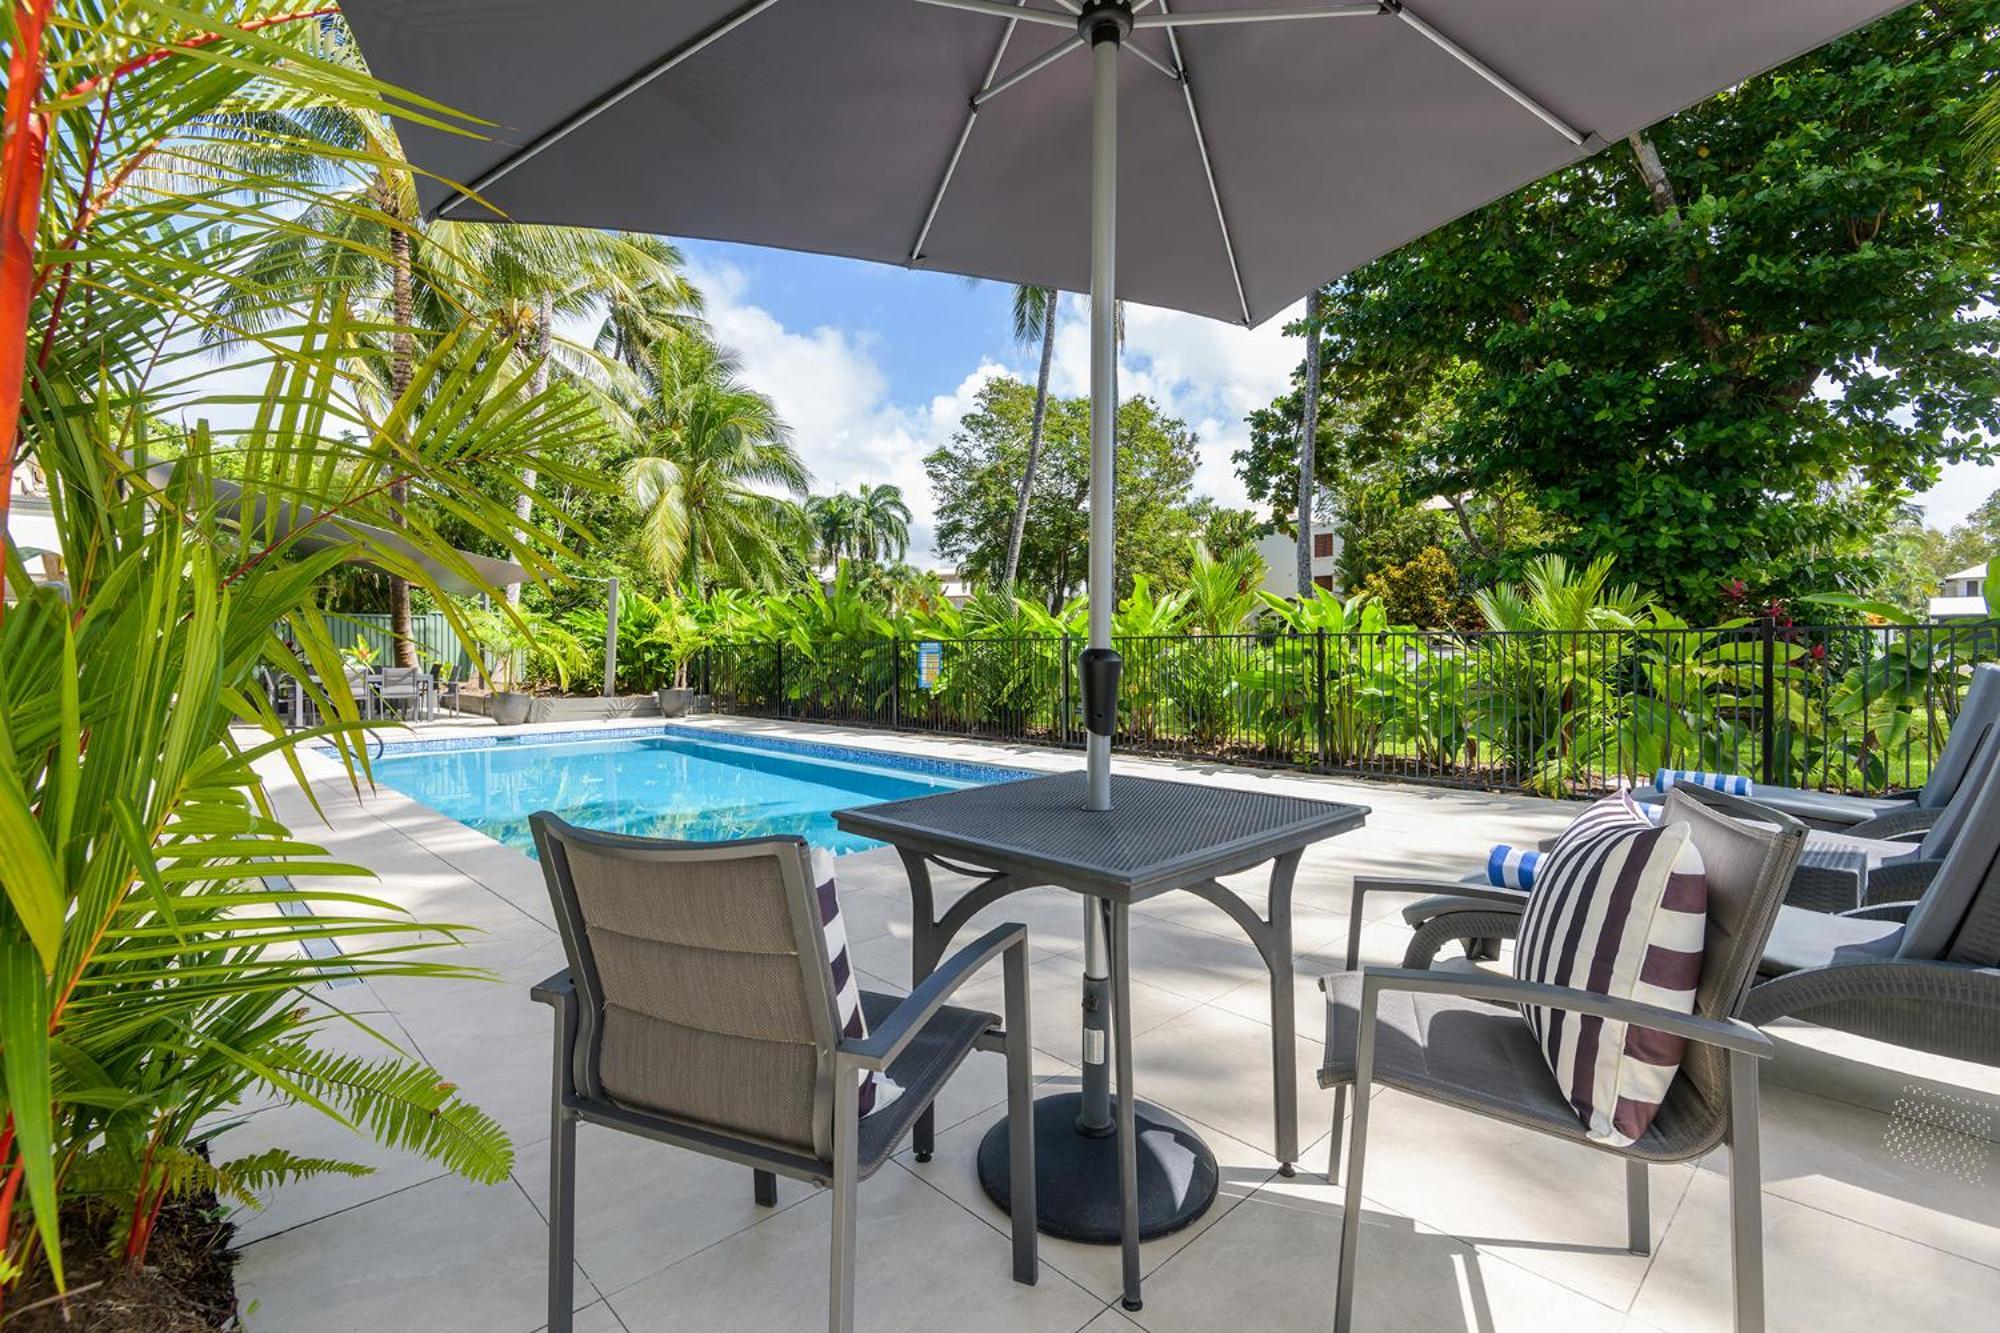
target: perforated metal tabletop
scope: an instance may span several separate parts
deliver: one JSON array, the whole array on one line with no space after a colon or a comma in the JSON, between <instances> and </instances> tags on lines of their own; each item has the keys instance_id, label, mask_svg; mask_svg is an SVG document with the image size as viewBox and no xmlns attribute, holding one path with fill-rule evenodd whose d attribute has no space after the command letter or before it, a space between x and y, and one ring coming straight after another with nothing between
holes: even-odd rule
<instances>
[{"instance_id":1,"label":"perforated metal tabletop","mask_svg":"<svg viewBox=\"0 0 2000 1333\"><path fill-rule=\"evenodd\" d=\"M1365 806L1122 774L1112 776L1113 810L1085 811L1085 774L1072 772L835 812L835 821L845 831L924 851L1130 902L1249 867L1361 825L1370 813Z\"/></svg>"}]
</instances>

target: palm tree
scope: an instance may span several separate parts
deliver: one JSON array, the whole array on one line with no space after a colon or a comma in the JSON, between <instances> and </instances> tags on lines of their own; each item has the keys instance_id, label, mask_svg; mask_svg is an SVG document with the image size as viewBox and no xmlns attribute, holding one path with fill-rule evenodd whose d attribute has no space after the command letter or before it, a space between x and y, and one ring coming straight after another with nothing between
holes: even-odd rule
<instances>
[{"instance_id":1,"label":"palm tree","mask_svg":"<svg viewBox=\"0 0 2000 1333\"><path fill-rule=\"evenodd\" d=\"M704 337L688 336L657 343L648 377L652 383L646 399L632 407L646 451L627 465L623 478L627 496L642 516L639 538L641 554L659 575L680 589L706 591L717 586L774 587L784 575L786 553L809 541L800 508L789 496L802 495L810 477L770 399L740 382L733 359Z\"/></svg>"},{"instance_id":2,"label":"palm tree","mask_svg":"<svg viewBox=\"0 0 2000 1333\"><path fill-rule=\"evenodd\" d=\"M407 388L420 333L453 329L469 314L490 319L511 332L514 350L536 366L528 390L537 396L547 387L551 365L577 383L593 383L636 338L665 336L696 321L701 297L685 279L680 252L659 238L564 227L422 222L412 178L391 119L361 106L311 104L239 116L235 134L219 133L209 151L266 167L277 160L324 196L305 211L300 229L280 229L254 254L234 295L223 303L229 327L258 332L279 317L287 299L335 285L390 325L386 383L375 397L398 402ZM408 584L393 574L389 581L391 627L399 665L415 665ZM555 337L556 320L606 311L596 342L613 354L561 345ZM358 48L338 30L325 30L311 43L325 60L361 73ZM516 494L517 542L529 524L538 476L530 469ZM370 206L358 211L339 190L352 181L350 158L377 164L355 193ZM401 482L390 485L399 524L407 495ZM364 362L380 356L364 339L356 348ZM290 145L322 145L331 152L305 153ZM509 585L506 600L518 601L519 585Z\"/></svg>"},{"instance_id":3,"label":"palm tree","mask_svg":"<svg viewBox=\"0 0 2000 1333\"><path fill-rule=\"evenodd\" d=\"M837 565L842 558L857 553L857 540L862 520L859 497L843 492L811 497L804 506L804 516L818 544L822 563L830 566Z\"/></svg>"},{"instance_id":4,"label":"palm tree","mask_svg":"<svg viewBox=\"0 0 2000 1333\"><path fill-rule=\"evenodd\" d=\"M1053 288L1023 285L1014 287L1013 310L1013 330L1017 343L1027 345L1039 336L1040 354L1036 393L1024 466L1011 526L1001 588L1009 594L1015 584L1026 521L1044 429L1055 338L1059 293Z\"/></svg>"},{"instance_id":5,"label":"palm tree","mask_svg":"<svg viewBox=\"0 0 2000 1333\"><path fill-rule=\"evenodd\" d=\"M460 244L457 258L472 270L464 275L465 285L513 335L515 349L533 365L532 392L545 390L558 351L554 325L558 317L580 317L601 309L606 315L595 340L598 350L564 349L564 370L584 382L600 376L607 363L623 368L641 338L657 342L691 328L701 297L680 272L681 254L661 238L563 227L489 226L451 228L450 239ZM523 476L515 501L520 530L525 531L531 518L537 474L531 470ZM520 584L506 587L507 601L518 604ZM602 350L609 341L612 357Z\"/></svg>"},{"instance_id":6,"label":"palm tree","mask_svg":"<svg viewBox=\"0 0 2000 1333\"><path fill-rule=\"evenodd\" d=\"M858 555L865 561L901 561L908 551L912 513L899 487L889 483L874 485L862 483L856 496L860 520Z\"/></svg>"}]
</instances>

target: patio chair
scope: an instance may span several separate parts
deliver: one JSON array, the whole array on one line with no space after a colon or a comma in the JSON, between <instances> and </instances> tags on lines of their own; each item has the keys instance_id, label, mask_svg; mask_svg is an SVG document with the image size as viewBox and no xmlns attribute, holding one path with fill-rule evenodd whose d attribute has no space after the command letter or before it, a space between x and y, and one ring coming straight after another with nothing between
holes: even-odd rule
<instances>
[{"instance_id":1,"label":"patio chair","mask_svg":"<svg viewBox=\"0 0 2000 1333\"><path fill-rule=\"evenodd\" d=\"M1352 1329L1371 1091L1378 1084L1618 1156L1625 1160L1629 1249L1639 1254L1651 1251L1647 1165L1695 1160L1723 1143L1729 1145L1734 1308L1737 1333L1755 1333L1763 1327L1761 1201L1757 1135L1758 1061L1774 1052L1773 1042L1743 1020L1745 998L1806 835L1804 825L1730 797L1669 795L1665 818L1690 823L1708 884L1706 944L1693 1014L1681 1013L1633 1000L1480 973L1370 968L1327 976L1328 1018L1321 1086L1338 1088L1329 1179L1339 1176L1338 1146L1346 1087L1355 1090L1335 1310L1336 1333ZM1516 1007L1524 1003L1618 1020L1686 1039L1681 1068L1649 1128L1628 1147L1591 1139L1545 1062L1536 1039Z\"/></svg>"},{"instance_id":2,"label":"patio chair","mask_svg":"<svg viewBox=\"0 0 2000 1333\"><path fill-rule=\"evenodd\" d=\"M1813 826L1870 838L1887 838L1928 828L1950 802L1971 769L1973 759L2000 725L2000 664L1977 665L1944 747L1921 790L1876 798L1757 783L1750 792L1752 799ZM1655 786L1636 788L1633 795L1643 803L1658 803L1664 796Z\"/></svg>"},{"instance_id":3,"label":"patio chair","mask_svg":"<svg viewBox=\"0 0 2000 1333\"><path fill-rule=\"evenodd\" d=\"M380 671L375 687L378 710L384 713L391 709L406 720L413 715L420 717L425 693L424 672L422 667L385 667Z\"/></svg>"},{"instance_id":4,"label":"patio chair","mask_svg":"<svg viewBox=\"0 0 2000 1333\"><path fill-rule=\"evenodd\" d=\"M1895 871L1910 900L1879 903L1838 917L1785 909L1768 945L1744 1017L1758 1025L1789 1017L1944 1057L2000 1067L2000 782L1988 781L1967 818L1965 830L1942 862L1915 863Z\"/></svg>"},{"instance_id":5,"label":"patio chair","mask_svg":"<svg viewBox=\"0 0 2000 1333\"><path fill-rule=\"evenodd\" d=\"M1915 843L1893 839L1866 839L1809 829L1804 850L1786 891L1787 914L1851 914L1880 905L1906 903L1920 893L1978 816L1981 801L2000 785L2000 729L1993 731L1949 805ZM1511 939L1528 895L1522 890L1490 885L1476 872L1459 881L1396 877L1360 876L1355 879L1351 896L1347 968L1358 966L1359 935L1367 894L1386 892L1425 894L1402 910L1403 919L1415 931L1402 962L1408 968L1428 968L1447 943L1463 942L1465 956L1474 963L1498 958L1500 940ZM1702 788L1687 789L1700 800L1710 795ZM1761 799L1745 798L1752 808L1762 808Z\"/></svg>"},{"instance_id":6,"label":"patio chair","mask_svg":"<svg viewBox=\"0 0 2000 1333\"><path fill-rule=\"evenodd\" d=\"M530 820L569 966L532 989L534 998L554 1007L556 1020L550 1195L549 1330L571 1328L576 1131L579 1121L635 1134L752 1168L756 1203L774 1206L778 1174L830 1186L833 1192L829 1328L840 1333L852 1330L858 1184L882 1167L974 1046L1004 1050L1007 1062L1015 1281L1033 1285L1037 1277L1026 929L1015 923L994 928L942 964L906 998L860 992L868 1036L843 1035L835 975L805 841L792 835L707 843L654 840L579 829L543 811ZM1005 1020L945 1003L958 988L997 956L1003 965ZM860 1113L862 1080L885 1073L902 1093L865 1116Z\"/></svg>"}]
</instances>

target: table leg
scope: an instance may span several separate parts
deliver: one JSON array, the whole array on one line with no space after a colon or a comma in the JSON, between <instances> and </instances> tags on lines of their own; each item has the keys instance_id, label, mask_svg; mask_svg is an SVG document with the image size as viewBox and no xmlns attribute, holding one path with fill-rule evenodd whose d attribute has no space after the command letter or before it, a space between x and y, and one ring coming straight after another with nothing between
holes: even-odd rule
<instances>
[{"instance_id":1,"label":"table leg","mask_svg":"<svg viewBox=\"0 0 2000 1333\"><path fill-rule=\"evenodd\" d=\"M1129 932L1129 906L1121 901L1110 904L1109 960L1113 991L1112 1019L1117 1091L1118 1180L1121 1205L1121 1224L1123 1307L1130 1312L1142 1309L1141 1295L1136 1107L1137 1103L1133 1067Z\"/></svg>"},{"instance_id":2,"label":"table leg","mask_svg":"<svg viewBox=\"0 0 2000 1333\"><path fill-rule=\"evenodd\" d=\"M1276 1154L1281 1175L1292 1177L1298 1154L1295 1018L1294 996L1295 976L1292 934L1292 884L1303 852L1293 852L1277 858L1272 869L1268 902L1268 941L1266 959L1270 974L1271 998Z\"/></svg>"},{"instance_id":3,"label":"table leg","mask_svg":"<svg viewBox=\"0 0 2000 1333\"><path fill-rule=\"evenodd\" d=\"M898 848L911 890L913 920L911 982L912 990L927 979L935 968L942 945L935 939L936 929L933 894L927 859L920 853ZM916 1162L926 1163L932 1160L935 1146L935 1107L927 1106L912 1127L911 1143Z\"/></svg>"}]
</instances>

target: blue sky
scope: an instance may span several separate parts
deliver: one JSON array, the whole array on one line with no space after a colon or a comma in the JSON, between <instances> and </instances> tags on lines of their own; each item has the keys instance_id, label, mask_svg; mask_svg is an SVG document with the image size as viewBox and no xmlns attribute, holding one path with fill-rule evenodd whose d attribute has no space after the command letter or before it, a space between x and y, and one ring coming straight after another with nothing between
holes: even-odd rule
<instances>
[{"instance_id":1,"label":"blue sky","mask_svg":"<svg viewBox=\"0 0 2000 1333\"><path fill-rule=\"evenodd\" d=\"M936 517L920 459L950 436L985 381L1004 373L1032 379L1038 349L1018 346L1011 336L1011 291L1003 285L845 260L705 242L683 242L690 275L708 297L708 317L719 339L739 355L746 380L776 400L821 491L867 482L900 484L914 509L912 561L926 566L941 563L930 545ZM1283 390L1300 346L1284 337L1285 314L1252 331L1189 315L1133 306L1127 313L1121 392L1146 394L1195 429L1201 453L1194 490L1231 504L1248 505L1229 456L1247 442L1246 414ZM1080 394L1087 390L1087 332L1084 300L1073 296L1062 301L1052 382L1057 393Z\"/></svg>"}]
</instances>

